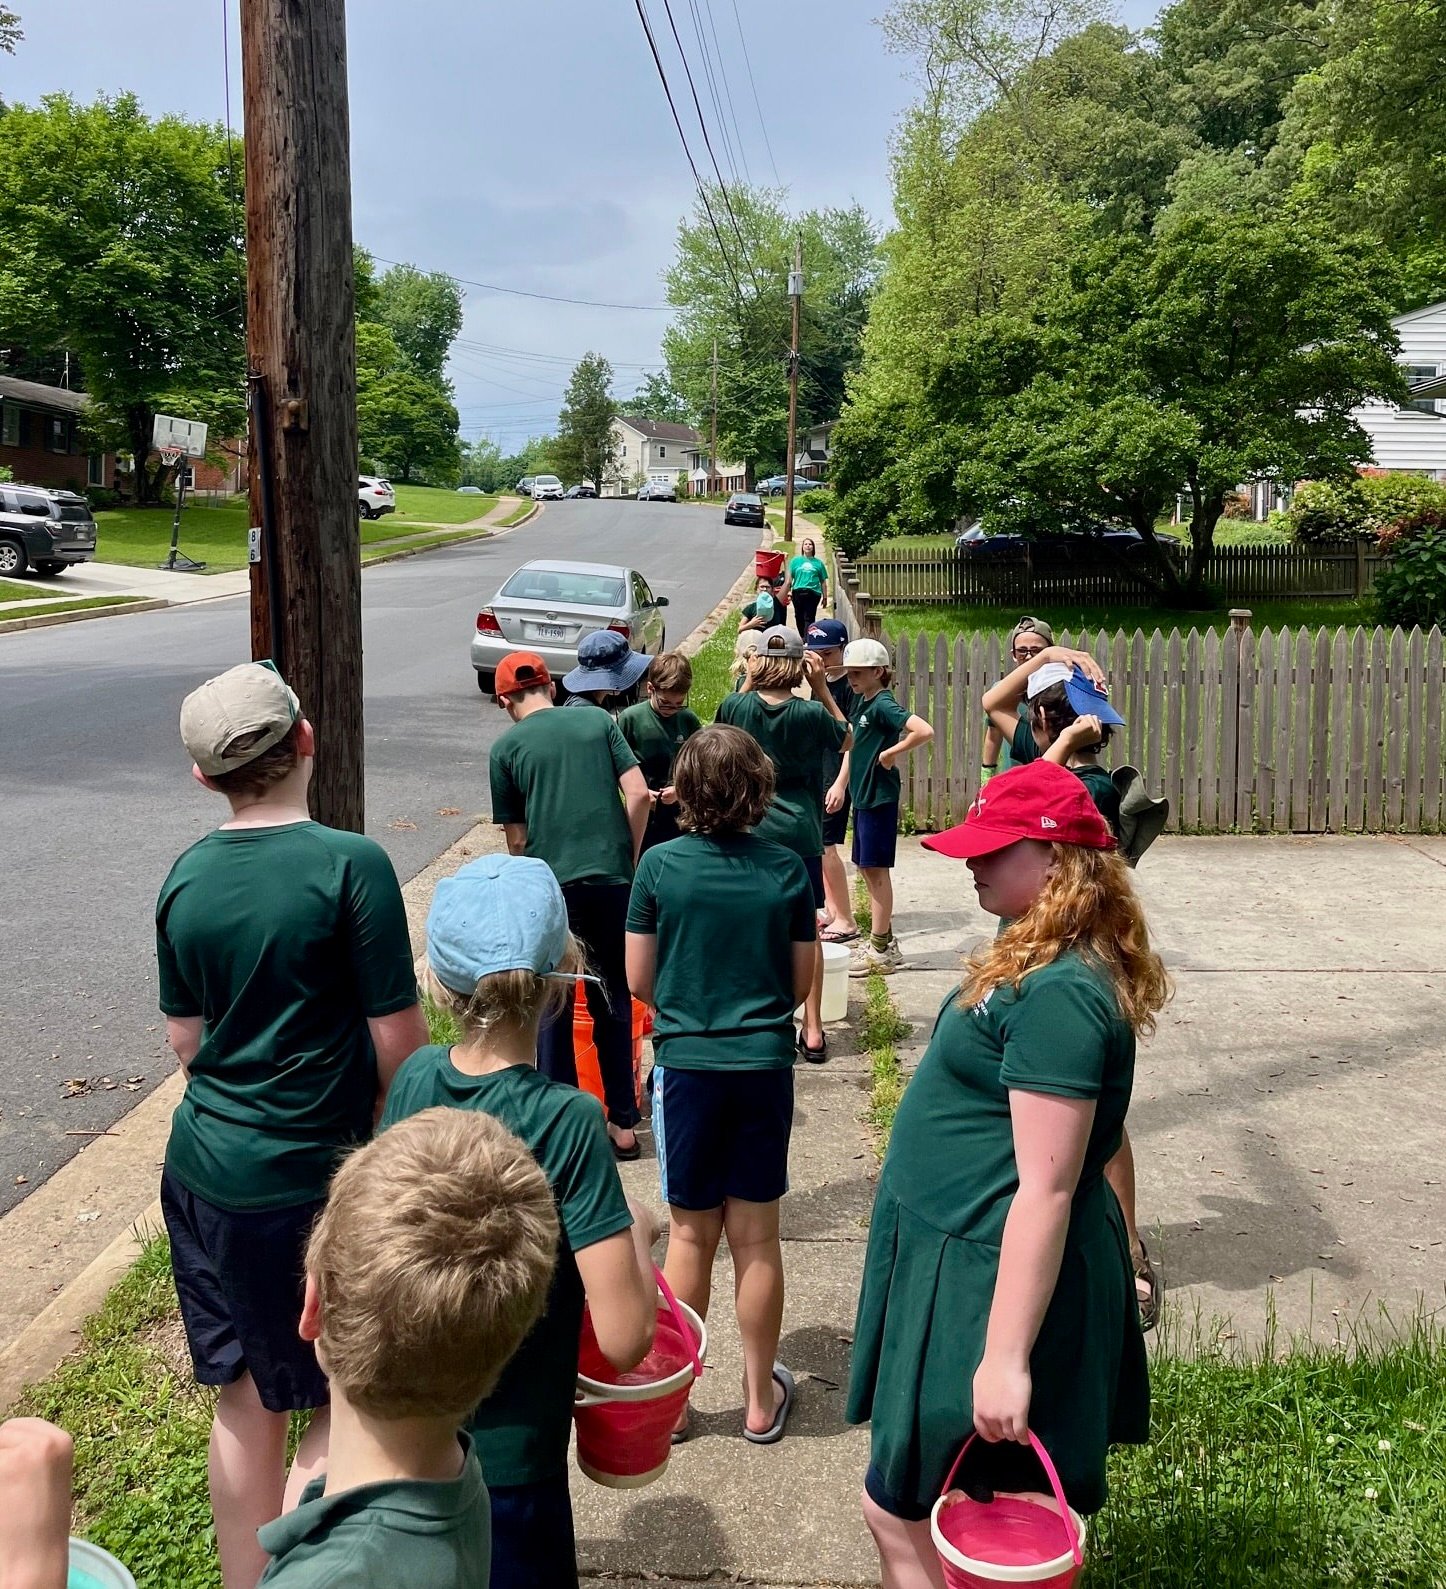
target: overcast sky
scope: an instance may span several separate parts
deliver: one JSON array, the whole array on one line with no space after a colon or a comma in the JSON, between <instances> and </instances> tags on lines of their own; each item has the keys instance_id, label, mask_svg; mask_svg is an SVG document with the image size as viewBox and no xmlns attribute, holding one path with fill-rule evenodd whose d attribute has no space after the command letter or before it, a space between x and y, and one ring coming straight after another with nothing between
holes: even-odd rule
<instances>
[{"instance_id":1,"label":"overcast sky","mask_svg":"<svg viewBox=\"0 0 1446 1589\"><path fill-rule=\"evenodd\" d=\"M660 305L677 221L691 204L694 186L631 0L352 0L348 5L355 235L376 256L530 292L635 305ZM913 91L902 62L885 53L874 21L885 0L735 0L703 0L671 0L721 162L729 170L693 30L695 14L723 58L725 123L754 181L781 181L796 208L860 202L883 224L889 220L888 138ZM240 133L237 0L11 0L27 35L13 59L0 55L0 96L14 103L62 90L81 98L133 89L149 112L224 118L223 10L230 10L232 119ZM572 362L591 349L614 361L617 392L627 395L645 367L656 367L665 314L547 302L466 286L464 339L450 366L465 437L491 433L508 449L551 426ZM705 158L660 0L646 0L700 169ZM1157 10L1155 0L1118 0L1121 20L1143 27ZM762 105L762 128L749 83L749 64Z\"/></svg>"}]
</instances>

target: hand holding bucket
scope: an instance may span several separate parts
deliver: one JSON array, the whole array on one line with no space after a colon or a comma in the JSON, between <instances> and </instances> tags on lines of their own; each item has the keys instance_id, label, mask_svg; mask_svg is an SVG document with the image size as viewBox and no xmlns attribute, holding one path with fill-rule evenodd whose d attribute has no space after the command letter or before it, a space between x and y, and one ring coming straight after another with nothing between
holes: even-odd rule
<instances>
[{"instance_id":1,"label":"hand holding bucket","mask_svg":"<svg viewBox=\"0 0 1446 1589\"><path fill-rule=\"evenodd\" d=\"M951 1499L951 1487L966 1453L979 1437L971 1432L956 1458L930 1515L931 1534L948 1589L989 1589L1002 1582L1034 1584L1035 1589L1071 1589L1082 1566L1085 1522L1067 1503L1055 1466L1039 1439L1031 1432L1028 1438L1050 1484L1057 1511L1042 1497L1000 1496L981 1503L964 1494Z\"/></svg>"}]
</instances>

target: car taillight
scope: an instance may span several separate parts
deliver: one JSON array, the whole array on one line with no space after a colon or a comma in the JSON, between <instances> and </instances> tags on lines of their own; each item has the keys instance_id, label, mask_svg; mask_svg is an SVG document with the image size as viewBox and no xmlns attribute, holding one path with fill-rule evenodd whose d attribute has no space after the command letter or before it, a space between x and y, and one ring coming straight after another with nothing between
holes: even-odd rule
<instances>
[{"instance_id":1,"label":"car taillight","mask_svg":"<svg viewBox=\"0 0 1446 1589\"><path fill-rule=\"evenodd\" d=\"M479 634L489 634L501 636L502 632L500 625L492 609L484 608L478 612L476 623L476 629Z\"/></svg>"},{"instance_id":2,"label":"car taillight","mask_svg":"<svg viewBox=\"0 0 1446 1589\"><path fill-rule=\"evenodd\" d=\"M615 622L607 626L609 631L619 634L630 641L631 637L631 627L627 623Z\"/></svg>"}]
</instances>

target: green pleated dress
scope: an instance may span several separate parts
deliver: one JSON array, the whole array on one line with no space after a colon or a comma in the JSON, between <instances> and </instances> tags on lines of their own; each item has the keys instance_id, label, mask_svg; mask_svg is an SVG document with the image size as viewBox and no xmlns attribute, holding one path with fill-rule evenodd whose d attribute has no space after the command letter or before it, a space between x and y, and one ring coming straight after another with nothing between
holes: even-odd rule
<instances>
[{"instance_id":1,"label":"green pleated dress","mask_svg":"<svg viewBox=\"0 0 1446 1589\"><path fill-rule=\"evenodd\" d=\"M1005 1219L1018 1184L1008 1098L1011 1089L1096 1100L1096 1112L1073 1205L1059 1278L1031 1357L1031 1427L1052 1455L1071 1505L1086 1514L1104 1503L1107 1446L1148 1439L1149 1386L1126 1231L1119 1204L1103 1178L1103 1168L1119 1147L1133 1079L1135 1039L1105 978L1072 953L1026 978L1019 992L1004 987L970 1010L950 996L899 1109L874 1205L856 1328L847 1418L872 1424L871 1458L876 1478L904 1516L925 1516L973 1424L972 1381L983 1354ZM1039 1489L1038 1468L1021 1446L991 1446L973 1469L999 1489Z\"/></svg>"}]
</instances>

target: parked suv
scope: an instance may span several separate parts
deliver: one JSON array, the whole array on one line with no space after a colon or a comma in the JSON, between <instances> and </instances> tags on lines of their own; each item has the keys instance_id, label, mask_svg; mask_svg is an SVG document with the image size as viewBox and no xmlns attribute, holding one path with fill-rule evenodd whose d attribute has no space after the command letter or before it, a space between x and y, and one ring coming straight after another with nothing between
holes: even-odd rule
<instances>
[{"instance_id":1,"label":"parked suv","mask_svg":"<svg viewBox=\"0 0 1446 1589\"><path fill-rule=\"evenodd\" d=\"M395 511L395 492L388 479L381 477L359 476L358 509L361 517L373 520Z\"/></svg>"},{"instance_id":2,"label":"parked suv","mask_svg":"<svg viewBox=\"0 0 1446 1589\"><path fill-rule=\"evenodd\" d=\"M73 492L39 487L7 484L0 486L0 576L15 576L32 567L38 575L51 576L61 573L67 566L94 559L96 547L96 526L86 499Z\"/></svg>"}]
</instances>

